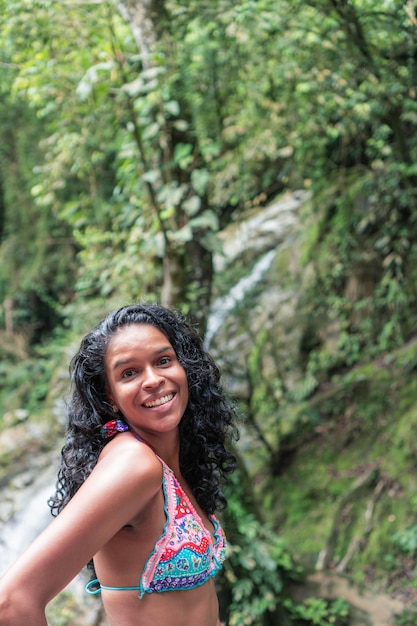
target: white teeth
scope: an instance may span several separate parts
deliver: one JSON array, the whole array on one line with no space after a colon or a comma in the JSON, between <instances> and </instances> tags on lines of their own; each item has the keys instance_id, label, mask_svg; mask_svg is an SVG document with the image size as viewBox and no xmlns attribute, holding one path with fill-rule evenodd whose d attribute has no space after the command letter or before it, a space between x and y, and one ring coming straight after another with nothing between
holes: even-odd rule
<instances>
[{"instance_id":1,"label":"white teeth","mask_svg":"<svg viewBox=\"0 0 417 626\"><path fill-rule=\"evenodd\" d=\"M170 394L165 396L164 396L154 401L149 403L145 403L145 407L148 408L157 407L155 406L160 406L170 401L174 396L174 394Z\"/></svg>"}]
</instances>

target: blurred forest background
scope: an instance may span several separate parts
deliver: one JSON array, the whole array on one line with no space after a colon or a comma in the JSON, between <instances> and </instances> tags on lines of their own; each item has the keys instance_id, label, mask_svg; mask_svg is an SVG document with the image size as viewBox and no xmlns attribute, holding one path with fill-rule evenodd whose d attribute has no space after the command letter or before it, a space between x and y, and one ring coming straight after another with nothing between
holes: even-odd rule
<instances>
[{"instance_id":1,"label":"blurred forest background","mask_svg":"<svg viewBox=\"0 0 417 626\"><path fill-rule=\"evenodd\" d=\"M209 340L243 416L238 475L228 491L230 505L225 517L232 548L220 585L223 620L231 626L385 624L372 609L358 618L348 601L321 588L314 597L302 592L319 575L346 577L357 586L397 602L388 623L403 626L416 624L417 471L417 4L414 0L0 0L0 488L17 488L12 479L24 471L34 474L33 458L59 448L65 418L61 401L67 390L67 363L83 333L115 306L137 300L157 301L185 312L204 336L219 304L267 252L275 251L258 282L231 305ZM290 198L297 202L293 226L278 243L279 217L260 247L239 247L239 227L246 223L255 237L255 221ZM51 613L52 625L82 624L68 596ZM0 512L4 528L15 513L6 493Z\"/></svg>"}]
</instances>

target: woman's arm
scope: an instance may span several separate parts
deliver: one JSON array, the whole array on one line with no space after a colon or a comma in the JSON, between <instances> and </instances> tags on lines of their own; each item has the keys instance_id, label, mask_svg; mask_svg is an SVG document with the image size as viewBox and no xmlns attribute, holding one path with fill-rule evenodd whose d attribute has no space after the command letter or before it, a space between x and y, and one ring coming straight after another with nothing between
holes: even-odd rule
<instances>
[{"instance_id":1,"label":"woman's arm","mask_svg":"<svg viewBox=\"0 0 417 626\"><path fill-rule=\"evenodd\" d=\"M21 626L26 623L35 626L46 626L45 606L54 597L72 580L105 543L144 508L161 486L162 467L152 451L144 446L140 446L127 432L110 443L90 476L64 509L8 570L0 581L0 626Z\"/></svg>"}]
</instances>

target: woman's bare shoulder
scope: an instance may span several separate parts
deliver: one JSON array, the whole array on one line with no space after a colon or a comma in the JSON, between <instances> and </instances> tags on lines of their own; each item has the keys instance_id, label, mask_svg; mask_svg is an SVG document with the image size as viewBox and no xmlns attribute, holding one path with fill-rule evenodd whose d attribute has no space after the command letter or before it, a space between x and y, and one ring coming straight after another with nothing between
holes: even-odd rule
<instances>
[{"instance_id":1,"label":"woman's bare shoulder","mask_svg":"<svg viewBox=\"0 0 417 626\"><path fill-rule=\"evenodd\" d=\"M162 466L161 462L151 448L147 445L139 441L130 432L119 434L110 442L105 446L100 455L97 465L95 470L110 471L116 476L130 476L132 480L148 480L155 481L159 487L162 477Z\"/></svg>"},{"instance_id":2,"label":"woman's bare shoulder","mask_svg":"<svg viewBox=\"0 0 417 626\"><path fill-rule=\"evenodd\" d=\"M131 433L121 433L106 445L100 455L98 462L85 482L60 515L61 517L66 510L73 510L76 517L81 509L90 511L90 519L84 514L85 526L95 527L99 523L103 538L108 539L146 508L161 488L163 475L163 469L160 461L153 451L147 446L135 440ZM108 520L105 525L103 519Z\"/></svg>"}]
</instances>

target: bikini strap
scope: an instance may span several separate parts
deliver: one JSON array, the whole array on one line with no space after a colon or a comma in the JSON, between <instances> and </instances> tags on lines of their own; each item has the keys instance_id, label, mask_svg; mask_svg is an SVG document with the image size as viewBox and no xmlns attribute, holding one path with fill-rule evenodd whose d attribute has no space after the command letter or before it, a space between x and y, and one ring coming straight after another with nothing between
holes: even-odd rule
<instances>
[{"instance_id":1,"label":"bikini strap","mask_svg":"<svg viewBox=\"0 0 417 626\"><path fill-rule=\"evenodd\" d=\"M101 587L100 583L98 579L93 579L85 586L85 590L88 594L93 595L97 595L101 593ZM98 586L96 589L91 588L94 586Z\"/></svg>"},{"instance_id":2,"label":"bikini strap","mask_svg":"<svg viewBox=\"0 0 417 626\"><path fill-rule=\"evenodd\" d=\"M95 595L100 594L102 590L119 591L123 591L140 590L140 586L134 586L118 587L101 585L98 579L94 579L88 583L85 587L85 591L91 595ZM90 589L94 585L98 585L98 589Z\"/></svg>"}]
</instances>

